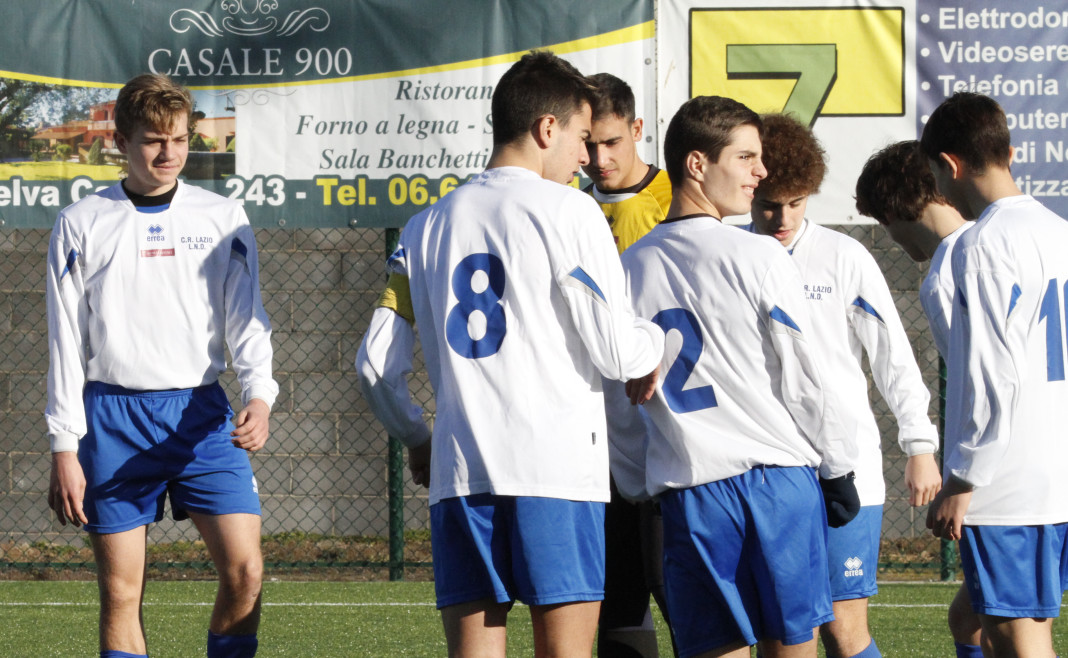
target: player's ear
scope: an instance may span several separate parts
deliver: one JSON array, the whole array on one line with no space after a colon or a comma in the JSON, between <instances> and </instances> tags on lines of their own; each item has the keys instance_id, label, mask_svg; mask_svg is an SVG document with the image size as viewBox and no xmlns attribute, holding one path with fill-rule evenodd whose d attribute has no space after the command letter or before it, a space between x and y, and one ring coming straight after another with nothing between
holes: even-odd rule
<instances>
[{"instance_id":1,"label":"player's ear","mask_svg":"<svg viewBox=\"0 0 1068 658\"><path fill-rule=\"evenodd\" d=\"M127 154L127 141L126 136L119 132L117 130L114 134L115 144L120 153Z\"/></svg>"},{"instance_id":2,"label":"player's ear","mask_svg":"<svg viewBox=\"0 0 1068 658\"><path fill-rule=\"evenodd\" d=\"M543 149L548 148L551 142L559 128L557 118L551 114L546 114L538 118L534 123L531 129L532 136L536 144Z\"/></svg>"},{"instance_id":3,"label":"player's ear","mask_svg":"<svg viewBox=\"0 0 1068 658\"><path fill-rule=\"evenodd\" d=\"M963 161L959 156L949 153L939 152L939 164L949 169L953 180L959 180L963 175L965 171L965 165Z\"/></svg>"},{"instance_id":4,"label":"player's ear","mask_svg":"<svg viewBox=\"0 0 1068 658\"><path fill-rule=\"evenodd\" d=\"M687 154L684 162L686 171L689 177L699 182L703 182L705 174L705 170L707 165L707 159L702 152L694 150Z\"/></svg>"},{"instance_id":5,"label":"player's ear","mask_svg":"<svg viewBox=\"0 0 1068 658\"><path fill-rule=\"evenodd\" d=\"M632 136L634 142L638 142L641 140L643 131L643 119L639 118L632 121Z\"/></svg>"}]
</instances>

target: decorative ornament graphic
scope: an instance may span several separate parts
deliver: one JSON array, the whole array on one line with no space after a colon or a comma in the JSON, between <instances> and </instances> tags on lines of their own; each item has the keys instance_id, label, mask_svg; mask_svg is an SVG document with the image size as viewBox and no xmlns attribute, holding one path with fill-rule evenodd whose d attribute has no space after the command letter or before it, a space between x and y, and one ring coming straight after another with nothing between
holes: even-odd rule
<instances>
[{"instance_id":1,"label":"decorative ornament graphic","mask_svg":"<svg viewBox=\"0 0 1068 658\"><path fill-rule=\"evenodd\" d=\"M172 12L169 25L177 33L184 33L194 28L211 37L224 37L227 33L240 36L256 36L272 34L284 37L295 35L306 27L316 32L324 32L330 24L330 14L322 8L314 7L291 11L283 17L274 15L276 11L281 14L279 0L220 0L219 7L227 14L219 22L211 13L184 8Z\"/></svg>"}]
</instances>

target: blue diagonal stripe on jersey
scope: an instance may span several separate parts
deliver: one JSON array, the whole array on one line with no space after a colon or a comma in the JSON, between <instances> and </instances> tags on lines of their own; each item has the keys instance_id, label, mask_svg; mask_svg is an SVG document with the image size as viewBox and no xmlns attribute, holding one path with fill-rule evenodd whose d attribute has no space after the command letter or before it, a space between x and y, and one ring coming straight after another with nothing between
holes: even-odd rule
<instances>
[{"instance_id":1,"label":"blue diagonal stripe on jersey","mask_svg":"<svg viewBox=\"0 0 1068 658\"><path fill-rule=\"evenodd\" d=\"M602 301L607 302L606 298L594 280L580 267L577 267L568 274L572 277L583 284L599 297Z\"/></svg>"},{"instance_id":2,"label":"blue diagonal stripe on jersey","mask_svg":"<svg viewBox=\"0 0 1068 658\"><path fill-rule=\"evenodd\" d=\"M961 305L963 309L968 310L968 304L965 296L962 290L958 286L956 298L959 299Z\"/></svg>"},{"instance_id":3,"label":"blue diagonal stripe on jersey","mask_svg":"<svg viewBox=\"0 0 1068 658\"><path fill-rule=\"evenodd\" d=\"M883 320L879 314L871 304L861 297L859 296L853 301L853 305L863 310L881 322L883 322Z\"/></svg>"},{"instance_id":4,"label":"blue diagonal stripe on jersey","mask_svg":"<svg viewBox=\"0 0 1068 658\"><path fill-rule=\"evenodd\" d=\"M247 259L247 246L238 238L233 238L231 245L232 255L235 253L242 259Z\"/></svg>"},{"instance_id":5,"label":"blue diagonal stripe on jersey","mask_svg":"<svg viewBox=\"0 0 1068 658\"><path fill-rule=\"evenodd\" d=\"M387 261L387 265L388 265L399 259L402 259L406 257L405 249L402 247L396 250L393 254L388 257Z\"/></svg>"},{"instance_id":6,"label":"blue diagonal stripe on jersey","mask_svg":"<svg viewBox=\"0 0 1068 658\"><path fill-rule=\"evenodd\" d=\"M249 267L247 259L247 247L240 239L235 237L231 242L231 251L230 258L238 260L243 265L246 272L249 272Z\"/></svg>"},{"instance_id":7,"label":"blue diagonal stripe on jersey","mask_svg":"<svg viewBox=\"0 0 1068 658\"><path fill-rule=\"evenodd\" d=\"M770 312L769 315L771 319L780 323L800 333L801 330L788 314L776 305Z\"/></svg>"},{"instance_id":8,"label":"blue diagonal stripe on jersey","mask_svg":"<svg viewBox=\"0 0 1068 658\"><path fill-rule=\"evenodd\" d=\"M76 262L78 256L78 252L72 248L67 256L65 266L59 278L61 279L72 270Z\"/></svg>"},{"instance_id":9,"label":"blue diagonal stripe on jersey","mask_svg":"<svg viewBox=\"0 0 1068 658\"><path fill-rule=\"evenodd\" d=\"M1014 284L1011 291L1011 295L1007 313L1006 318L1012 315L1011 314L1022 293L1021 287L1017 284Z\"/></svg>"}]
</instances>

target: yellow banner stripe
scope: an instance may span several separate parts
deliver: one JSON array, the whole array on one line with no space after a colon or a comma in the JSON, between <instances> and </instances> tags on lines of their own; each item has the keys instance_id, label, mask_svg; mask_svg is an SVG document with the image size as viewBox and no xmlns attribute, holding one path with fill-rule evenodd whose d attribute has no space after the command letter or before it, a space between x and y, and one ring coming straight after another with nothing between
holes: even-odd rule
<instances>
[{"instance_id":1,"label":"yellow banner stripe","mask_svg":"<svg viewBox=\"0 0 1068 658\"><path fill-rule=\"evenodd\" d=\"M517 61L527 50L453 63L386 72L320 80L287 82L247 85L188 85L191 90L224 90L273 88L364 81L476 68ZM573 53L653 38L655 34L655 21L650 21L599 35L541 47L536 50L550 50L557 54ZM58 85L120 89L124 83L104 83L34 75L8 71L0 71L1 77Z\"/></svg>"}]
</instances>

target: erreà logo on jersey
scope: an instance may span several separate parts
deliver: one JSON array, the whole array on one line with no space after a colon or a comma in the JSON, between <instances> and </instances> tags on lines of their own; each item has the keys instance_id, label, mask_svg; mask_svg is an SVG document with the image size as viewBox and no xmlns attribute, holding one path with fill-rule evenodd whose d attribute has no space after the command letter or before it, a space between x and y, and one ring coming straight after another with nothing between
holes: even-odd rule
<instances>
[{"instance_id":1,"label":"erre\u00e0 logo on jersey","mask_svg":"<svg viewBox=\"0 0 1068 658\"><path fill-rule=\"evenodd\" d=\"M853 556L847 559L844 563L845 568L844 575L846 577L864 576L864 572L862 567L864 562L858 557Z\"/></svg>"},{"instance_id":2,"label":"erre\u00e0 logo on jersey","mask_svg":"<svg viewBox=\"0 0 1068 658\"><path fill-rule=\"evenodd\" d=\"M165 235L163 227L159 224L152 224L147 227L146 234L142 237L143 243L140 252L141 257L149 257L172 256L176 255L173 247L168 247L169 240L169 236Z\"/></svg>"},{"instance_id":3,"label":"erre\u00e0 logo on jersey","mask_svg":"<svg viewBox=\"0 0 1068 658\"><path fill-rule=\"evenodd\" d=\"M274 82L308 78L315 79L347 74L353 63L352 53L347 49L323 49L318 33L325 32L332 22L329 12L321 7L309 6L281 0L219 0L209 11L187 8L173 9L166 18L166 26L180 42L151 49L146 54L148 71L174 76L189 84L204 78L215 78L214 82Z\"/></svg>"}]
</instances>

